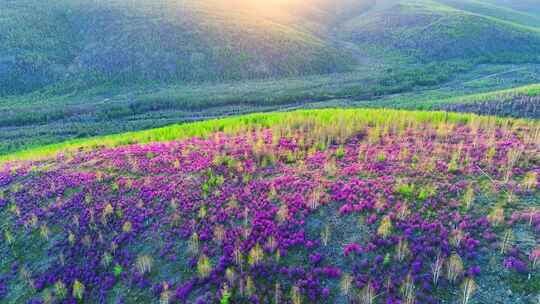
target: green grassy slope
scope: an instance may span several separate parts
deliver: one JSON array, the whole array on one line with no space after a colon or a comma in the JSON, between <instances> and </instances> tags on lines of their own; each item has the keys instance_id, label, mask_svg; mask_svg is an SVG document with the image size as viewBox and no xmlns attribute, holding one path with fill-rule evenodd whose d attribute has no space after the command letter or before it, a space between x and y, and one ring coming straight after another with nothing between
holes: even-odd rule
<instances>
[{"instance_id":1,"label":"green grassy slope","mask_svg":"<svg viewBox=\"0 0 540 304\"><path fill-rule=\"evenodd\" d=\"M515 10L526 12L530 14L533 14L540 15L540 6L538 5L538 1L534 0L518 0L520 1L512 0L483 0L483 2L485 2L502 6L505 6L511 8Z\"/></svg>"},{"instance_id":2,"label":"green grassy slope","mask_svg":"<svg viewBox=\"0 0 540 304\"><path fill-rule=\"evenodd\" d=\"M453 104L458 103L462 104L471 103L481 102L493 100L509 100L516 96L524 96L535 97L540 95L540 84L534 84L515 88L479 94L474 94L461 97L456 97L445 100L442 100L437 103L444 104Z\"/></svg>"},{"instance_id":3,"label":"green grassy slope","mask_svg":"<svg viewBox=\"0 0 540 304\"><path fill-rule=\"evenodd\" d=\"M122 83L144 80L169 80L184 81L225 80L277 76L315 74L346 70L349 62L347 57L326 44L322 39L286 20L279 22L240 10L228 9L216 9L211 3L191 0L173 1L110 1L54 0L45 2L33 0L10 1L2 0L2 9L0 13L0 44L4 46L0 50L0 94L26 92L63 81L83 81L87 83L118 82Z\"/></svg>"},{"instance_id":4,"label":"green grassy slope","mask_svg":"<svg viewBox=\"0 0 540 304\"><path fill-rule=\"evenodd\" d=\"M493 10L501 15L505 13L513 18L521 17L520 14L508 14L509 10L495 9L491 10L493 16L483 15L453 8L434 1L403 1L398 4L382 10L375 10L349 21L344 27L344 37L362 47L373 48L387 52L397 53L421 62L452 60L464 60L478 62L516 62L535 61L539 60L540 42L540 33L536 28L525 26L495 18ZM465 6L474 7L474 2L467 1Z\"/></svg>"},{"instance_id":5,"label":"green grassy slope","mask_svg":"<svg viewBox=\"0 0 540 304\"><path fill-rule=\"evenodd\" d=\"M538 112L538 96L535 90L540 82L540 65L525 66L521 65L503 65L483 65L476 68L471 72L463 73L453 79L441 85L420 88L405 92L381 96L373 99L335 99L330 101L309 103L305 108L345 107L350 108L389 108L415 110L447 110L446 106L452 106L465 103L483 107L484 104L488 113L475 108L469 111L475 113L525 118L540 118L540 112ZM513 96L517 98L514 102L506 103L513 100ZM496 105L505 103L502 107ZM461 112L468 112L455 108Z\"/></svg>"},{"instance_id":6,"label":"green grassy slope","mask_svg":"<svg viewBox=\"0 0 540 304\"><path fill-rule=\"evenodd\" d=\"M492 17L526 26L536 27L540 27L540 16L533 12L525 11L521 11L514 9L508 4L500 3L500 4L479 0L438 0L439 3L443 3L454 8L481 15Z\"/></svg>"},{"instance_id":7,"label":"green grassy slope","mask_svg":"<svg viewBox=\"0 0 540 304\"><path fill-rule=\"evenodd\" d=\"M377 107L415 109L430 109L433 101L441 100L447 102L450 98L506 89L540 82L540 65L502 65L480 65L471 71L463 72L442 84L432 81L439 77L448 77L448 70L438 65L424 71L418 68L402 68L391 71L384 69L377 70L363 69L349 73L267 80L255 80L199 85L133 85L128 87L102 86L80 92L57 95L53 93L33 94L4 99L0 105L0 112L7 114L0 116L0 155L35 147L74 139L161 127L172 124L257 112L282 111L304 108L351 107Z\"/></svg>"},{"instance_id":8,"label":"green grassy slope","mask_svg":"<svg viewBox=\"0 0 540 304\"><path fill-rule=\"evenodd\" d=\"M427 110L474 113L482 115L488 115L532 119L540 119L540 84L532 84L509 89L481 91L474 93L467 93L456 87L453 93L448 92L452 88L443 88L413 93L404 94L400 96L384 98L376 101L356 101L350 106L363 107L390 107L399 109L418 110Z\"/></svg>"},{"instance_id":9,"label":"green grassy slope","mask_svg":"<svg viewBox=\"0 0 540 304\"><path fill-rule=\"evenodd\" d=\"M518 88L510 90L505 90L481 94L477 94L473 95L436 101L431 104L432 109L459 112L467 112L485 115L494 115L514 117L519 117L535 119L540 118L540 85L537 84Z\"/></svg>"},{"instance_id":10,"label":"green grassy slope","mask_svg":"<svg viewBox=\"0 0 540 304\"><path fill-rule=\"evenodd\" d=\"M440 112L414 111L407 111L387 109L325 109L323 110L309 110L275 113L261 113L183 124L178 124L155 129L82 139L68 141L61 143L39 147L6 155L0 157L0 164L11 161L28 160L35 160L53 157L59 153L69 153L84 150L91 150L103 147L114 147L132 144L141 144L155 142L161 142L198 137L204 138L215 132L221 131L232 134L263 128L277 128L281 125L286 125L297 120L301 121L312 120L319 123L327 123L334 122L338 119L345 120L349 119L362 120L366 123L399 120L404 117L408 120L418 123L427 122L439 122L444 121L465 123L474 120L487 121L491 120L498 121L509 120L504 118L477 116L473 114L464 114ZM520 124L536 124L538 123L524 120L514 120Z\"/></svg>"}]
</instances>

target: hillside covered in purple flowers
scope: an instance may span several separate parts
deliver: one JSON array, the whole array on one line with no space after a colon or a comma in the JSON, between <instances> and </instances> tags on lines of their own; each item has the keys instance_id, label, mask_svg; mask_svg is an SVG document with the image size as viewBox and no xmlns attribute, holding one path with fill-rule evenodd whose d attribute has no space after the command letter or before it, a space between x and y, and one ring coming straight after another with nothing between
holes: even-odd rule
<instances>
[{"instance_id":1,"label":"hillside covered in purple flowers","mask_svg":"<svg viewBox=\"0 0 540 304\"><path fill-rule=\"evenodd\" d=\"M467 115L379 110L329 110L260 115L220 122L220 127L201 136L163 142L73 150L39 160L3 163L0 173L0 257L0 303L408 303L538 303L540 292L540 125L536 122ZM270 124L263 117L272 117L276 123Z\"/></svg>"}]
</instances>

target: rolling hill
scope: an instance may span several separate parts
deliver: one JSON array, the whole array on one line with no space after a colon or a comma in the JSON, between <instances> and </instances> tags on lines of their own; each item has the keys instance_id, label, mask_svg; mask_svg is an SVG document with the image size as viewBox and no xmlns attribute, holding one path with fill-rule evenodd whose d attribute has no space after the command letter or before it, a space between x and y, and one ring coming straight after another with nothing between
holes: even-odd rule
<instances>
[{"instance_id":1,"label":"rolling hill","mask_svg":"<svg viewBox=\"0 0 540 304\"><path fill-rule=\"evenodd\" d=\"M533 14L540 15L540 9L536 0L521 0L517 1L511 0L485 0L482 2L486 2L498 5L504 6L520 11Z\"/></svg>"},{"instance_id":2,"label":"rolling hill","mask_svg":"<svg viewBox=\"0 0 540 304\"><path fill-rule=\"evenodd\" d=\"M297 1L278 1L268 4L239 0L233 2L220 0L198 1L191 0L173 1L114 0L108 1L52 0L45 3L34 0L2 0L0 43L4 46L0 51L0 94L9 95L24 93L55 85L68 89L91 87L99 83L175 82L228 81L232 80L322 74L350 70L355 63L371 64L372 58L393 63L391 53L401 61L413 58L422 62L453 60L480 62L523 62L538 61L540 16L520 11L508 4L496 4L471 0L405 1L344 0L340 1L316 0L308 3Z\"/></svg>"},{"instance_id":3,"label":"rolling hill","mask_svg":"<svg viewBox=\"0 0 540 304\"><path fill-rule=\"evenodd\" d=\"M439 0L438 2L454 8L466 11L475 14L487 16L514 23L532 27L540 27L540 15L532 9L534 5L526 6L524 1L523 3L523 8L527 8L523 11L519 10L508 3L499 3L495 2L491 3L489 1L467 0Z\"/></svg>"},{"instance_id":4,"label":"rolling hill","mask_svg":"<svg viewBox=\"0 0 540 304\"><path fill-rule=\"evenodd\" d=\"M218 81L238 79L327 73L346 70L348 66L347 57L310 32L285 22L281 23L240 10L219 9L210 2L190 1L79 1L55 0L46 2L31 0L14 1L2 0L0 44L4 46L0 51L0 87L4 94L27 92L57 83L84 81L91 83L112 82L125 83L145 80L162 81Z\"/></svg>"},{"instance_id":5,"label":"rolling hill","mask_svg":"<svg viewBox=\"0 0 540 304\"><path fill-rule=\"evenodd\" d=\"M540 59L538 55L540 48L540 31L536 28L513 23L507 20L519 19L538 25L538 19L532 16L523 17L523 14L511 14L504 8L499 9L485 5L474 6L475 2L467 1L403 1L387 8L371 10L362 15L347 22L344 26L343 37L361 47L400 55L415 61L426 62L454 60L462 60L480 63L492 62L521 62L536 61ZM506 20L495 18L503 16ZM454 6L445 5L440 3L448 3Z\"/></svg>"}]
</instances>

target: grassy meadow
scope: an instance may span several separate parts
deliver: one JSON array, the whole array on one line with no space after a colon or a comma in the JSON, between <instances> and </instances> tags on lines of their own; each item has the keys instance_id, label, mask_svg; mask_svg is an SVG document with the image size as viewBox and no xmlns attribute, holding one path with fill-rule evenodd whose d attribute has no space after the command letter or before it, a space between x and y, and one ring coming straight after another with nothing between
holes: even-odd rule
<instances>
[{"instance_id":1,"label":"grassy meadow","mask_svg":"<svg viewBox=\"0 0 540 304\"><path fill-rule=\"evenodd\" d=\"M2 225L0 298L9 303L294 303L376 303L381 300L394 303L534 303L538 299L540 215L539 211L540 125L537 121L441 112L411 112L394 110L331 109L240 116L55 145L4 158L0 176L0 214L4 220Z\"/></svg>"}]
</instances>

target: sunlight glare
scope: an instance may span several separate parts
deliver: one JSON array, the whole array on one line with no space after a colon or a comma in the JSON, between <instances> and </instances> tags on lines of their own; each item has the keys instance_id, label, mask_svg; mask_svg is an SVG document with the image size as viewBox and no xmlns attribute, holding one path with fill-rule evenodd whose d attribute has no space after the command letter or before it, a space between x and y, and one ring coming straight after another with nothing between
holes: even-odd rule
<instances>
[{"instance_id":1,"label":"sunlight glare","mask_svg":"<svg viewBox=\"0 0 540 304\"><path fill-rule=\"evenodd\" d=\"M311 3L316 1L288 0L214 0L210 0L215 3L217 7L228 10L240 10L254 15L270 17L285 17L293 11L298 12L308 8Z\"/></svg>"}]
</instances>

